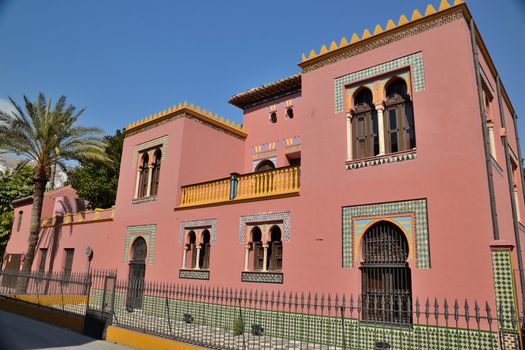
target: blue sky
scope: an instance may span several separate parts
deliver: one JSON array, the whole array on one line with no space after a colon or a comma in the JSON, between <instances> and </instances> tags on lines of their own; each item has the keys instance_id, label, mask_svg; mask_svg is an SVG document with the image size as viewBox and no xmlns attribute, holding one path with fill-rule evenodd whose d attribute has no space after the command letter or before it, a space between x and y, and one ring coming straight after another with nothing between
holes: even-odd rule
<instances>
[{"instance_id":1,"label":"blue sky","mask_svg":"<svg viewBox=\"0 0 525 350\"><path fill-rule=\"evenodd\" d=\"M409 15L414 8L424 9L429 2L420 0L332 1L281 0L249 1L133 1L129 0L95 1L18 1L0 0L0 33L3 50L0 56L0 109L9 95L20 102L24 93L34 98L39 91L56 98L64 93L75 106L87 108L82 120L82 124L99 126L110 133L132 121L161 110L181 101L188 100L220 115L241 121L241 111L227 103L227 99L238 92L299 72L298 64L302 53L345 36L349 39L353 32L361 33L366 26L372 30L376 23L385 24L390 17L396 21L402 13ZM468 3L520 118L520 133L525 140L525 100L521 95L525 81L523 61L525 54L525 0L473 0ZM439 0L432 0L437 9Z\"/></svg>"}]
</instances>

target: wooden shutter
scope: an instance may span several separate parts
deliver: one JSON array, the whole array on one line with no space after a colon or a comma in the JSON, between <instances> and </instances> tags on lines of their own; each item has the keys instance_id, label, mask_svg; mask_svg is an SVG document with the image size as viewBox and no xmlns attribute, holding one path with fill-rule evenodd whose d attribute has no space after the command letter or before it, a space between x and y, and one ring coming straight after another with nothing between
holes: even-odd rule
<instances>
[{"instance_id":1,"label":"wooden shutter","mask_svg":"<svg viewBox=\"0 0 525 350\"><path fill-rule=\"evenodd\" d=\"M63 270L65 275L67 276L71 275L73 261L74 253L74 249L72 249L66 248L65 251L66 254L64 264L64 268Z\"/></svg>"},{"instance_id":2,"label":"wooden shutter","mask_svg":"<svg viewBox=\"0 0 525 350\"><path fill-rule=\"evenodd\" d=\"M263 270L263 266L264 250L262 246L262 242L258 241L260 242L254 242L253 246L254 256L254 270Z\"/></svg>"},{"instance_id":3,"label":"wooden shutter","mask_svg":"<svg viewBox=\"0 0 525 350\"><path fill-rule=\"evenodd\" d=\"M272 252L271 269L275 271L276 270L281 270L282 268L282 257L283 251L282 242L280 241L276 241L272 242Z\"/></svg>"},{"instance_id":4,"label":"wooden shutter","mask_svg":"<svg viewBox=\"0 0 525 350\"><path fill-rule=\"evenodd\" d=\"M210 255L210 250L211 246L210 243L208 243L204 245L205 249L204 261L202 269L209 269Z\"/></svg>"},{"instance_id":5,"label":"wooden shutter","mask_svg":"<svg viewBox=\"0 0 525 350\"><path fill-rule=\"evenodd\" d=\"M194 243L190 245L191 256L192 256L191 268L195 268L196 266L197 261L196 260L197 256L196 251L196 246Z\"/></svg>"}]
</instances>

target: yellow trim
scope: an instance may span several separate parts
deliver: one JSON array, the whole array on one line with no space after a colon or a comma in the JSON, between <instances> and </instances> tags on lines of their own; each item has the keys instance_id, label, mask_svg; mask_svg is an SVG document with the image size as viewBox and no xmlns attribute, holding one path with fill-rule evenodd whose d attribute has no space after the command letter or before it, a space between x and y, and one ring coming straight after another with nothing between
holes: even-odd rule
<instances>
[{"instance_id":1,"label":"yellow trim","mask_svg":"<svg viewBox=\"0 0 525 350\"><path fill-rule=\"evenodd\" d=\"M135 349L144 350L149 350L153 349L158 350L199 350L204 348L199 347L185 343L139 332L114 326L110 326L107 328L106 339L108 341L113 342L129 346Z\"/></svg>"},{"instance_id":2,"label":"yellow trim","mask_svg":"<svg viewBox=\"0 0 525 350\"><path fill-rule=\"evenodd\" d=\"M25 301L31 303L45 306L54 305L79 304L87 304L87 295L69 295L65 296L55 295L8 295L8 297L19 300Z\"/></svg>"},{"instance_id":3,"label":"yellow trim","mask_svg":"<svg viewBox=\"0 0 525 350\"><path fill-rule=\"evenodd\" d=\"M72 330L78 332L83 332L84 326L84 318L77 315L67 315L58 310L47 309L37 305L3 298L0 298L0 309L10 312L42 321L51 324Z\"/></svg>"}]
</instances>

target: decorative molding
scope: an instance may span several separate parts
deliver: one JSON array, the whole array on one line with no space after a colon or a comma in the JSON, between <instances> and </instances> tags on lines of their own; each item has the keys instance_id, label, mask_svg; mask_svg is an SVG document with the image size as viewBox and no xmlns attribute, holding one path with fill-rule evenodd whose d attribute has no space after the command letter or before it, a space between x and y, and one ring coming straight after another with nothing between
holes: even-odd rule
<instances>
[{"instance_id":1,"label":"decorative molding","mask_svg":"<svg viewBox=\"0 0 525 350\"><path fill-rule=\"evenodd\" d=\"M412 24L404 30L393 31L391 34L383 33L376 38L366 38L368 42L358 43L360 37L353 37L350 44L343 38L339 49L330 50L325 57L318 58L314 51L311 62L306 61L300 64L303 69L303 73L309 72L322 67L366 52L372 50L391 44L403 39L414 36L421 33L446 24L465 18L461 8L454 12L419 24ZM400 25L404 24L400 20Z\"/></svg>"},{"instance_id":2,"label":"decorative molding","mask_svg":"<svg viewBox=\"0 0 525 350\"><path fill-rule=\"evenodd\" d=\"M284 277L283 273L265 272L241 272L241 282L245 282L268 283L273 283L282 284L284 281Z\"/></svg>"},{"instance_id":3,"label":"decorative molding","mask_svg":"<svg viewBox=\"0 0 525 350\"><path fill-rule=\"evenodd\" d=\"M276 158L277 151L275 150L269 150L271 151L267 151L258 153L254 153L253 158L255 160L261 160L267 158Z\"/></svg>"},{"instance_id":4,"label":"decorative molding","mask_svg":"<svg viewBox=\"0 0 525 350\"><path fill-rule=\"evenodd\" d=\"M217 219L207 219L205 220L182 221L181 220L179 231L179 244L182 244L184 240L184 231L189 229L203 227L210 227L211 239L211 243L216 244L216 227Z\"/></svg>"},{"instance_id":5,"label":"decorative molding","mask_svg":"<svg viewBox=\"0 0 525 350\"><path fill-rule=\"evenodd\" d=\"M284 241L290 241L290 212L280 212L278 213L265 213L240 217L239 239L240 243L244 243L245 237L245 231L247 223L261 223L275 221L283 221L284 235Z\"/></svg>"},{"instance_id":6,"label":"decorative molding","mask_svg":"<svg viewBox=\"0 0 525 350\"><path fill-rule=\"evenodd\" d=\"M139 204L148 202L152 202L156 201L156 196L151 196L147 197L137 198L132 200L132 204Z\"/></svg>"},{"instance_id":7,"label":"decorative molding","mask_svg":"<svg viewBox=\"0 0 525 350\"><path fill-rule=\"evenodd\" d=\"M160 137L135 145L134 150L134 156L132 166L136 167L138 160L138 154L143 151L147 149L148 149L161 145L162 157L162 159L166 159L167 155L167 151L168 137L167 135Z\"/></svg>"},{"instance_id":8,"label":"decorative molding","mask_svg":"<svg viewBox=\"0 0 525 350\"><path fill-rule=\"evenodd\" d=\"M205 280L209 280L210 278L210 272L207 270L196 270L182 269L180 270L179 271L179 278L182 279L190 279Z\"/></svg>"},{"instance_id":9,"label":"decorative molding","mask_svg":"<svg viewBox=\"0 0 525 350\"><path fill-rule=\"evenodd\" d=\"M413 87L415 92L424 90L426 85L424 74L423 57L421 52L416 53L396 59L374 66L339 77L334 80L335 98L335 112L344 112L344 86L367 79L403 68L410 67L410 73L413 79ZM373 87L371 90L374 91Z\"/></svg>"},{"instance_id":10,"label":"decorative molding","mask_svg":"<svg viewBox=\"0 0 525 350\"><path fill-rule=\"evenodd\" d=\"M382 156L378 156L371 158L354 160L346 162L346 169L349 170L357 169L366 167L379 165L389 163L395 163L415 159L417 155L415 149L410 151L401 153L387 154Z\"/></svg>"},{"instance_id":11,"label":"decorative molding","mask_svg":"<svg viewBox=\"0 0 525 350\"><path fill-rule=\"evenodd\" d=\"M128 226L127 231L124 250L124 263L129 263L129 253L132 243L137 237L141 237L145 239L147 243L148 251L148 264L152 265L154 255L156 232L156 224L146 225Z\"/></svg>"},{"instance_id":12,"label":"decorative molding","mask_svg":"<svg viewBox=\"0 0 525 350\"><path fill-rule=\"evenodd\" d=\"M373 218L376 221L386 220L396 222L398 226L402 227L404 232L415 240L415 253L416 267L423 269L430 269L429 235L427 205L427 199L413 200L343 207L342 211L343 229L342 235L343 251L343 268L352 268L356 259L355 253L355 249L357 245L356 240L362 238L362 232L357 232L358 224L367 224L365 223L356 221ZM408 217L412 217L405 228L399 221L399 217L406 221Z\"/></svg>"}]
</instances>

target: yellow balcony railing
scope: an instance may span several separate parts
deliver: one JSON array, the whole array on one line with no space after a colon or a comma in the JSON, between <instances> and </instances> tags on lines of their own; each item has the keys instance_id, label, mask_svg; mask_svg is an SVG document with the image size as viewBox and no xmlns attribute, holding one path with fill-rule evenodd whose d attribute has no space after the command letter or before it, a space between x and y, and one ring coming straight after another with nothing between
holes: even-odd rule
<instances>
[{"instance_id":1,"label":"yellow balcony railing","mask_svg":"<svg viewBox=\"0 0 525 350\"><path fill-rule=\"evenodd\" d=\"M267 171L238 176L237 193L236 199L244 199L261 197L298 192L300 185L300 167L296 166L294 167L290 167L275 169Z\"/></svg>"},{"instance_id":2,"label":"yellow balcony railing","mask_svg":"<svg viewBox=\"0 0 525 350\"><path fill-rule=\"evenodd\" d=\"M217 180L199 184L184 186L181 189L181 207L186 206L190 206L220 202L230 200L231 184L230 178L225 179Z\"/></svg>"},{"instance_id":3,"label":"yellow balcony railing","mask_svg":"<svg viewBox=\"0 0 525 350\"><path fill-rule=\"evenodd\" d=\"M300 166L292 166L260 172L241 175L235 174L228 178L202 183L182 186L181 191L181 203L180 207L185 207L203 205L231 201L258 198L298 193L300 188Z\"/></svg>"}]
</instances>

